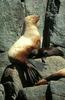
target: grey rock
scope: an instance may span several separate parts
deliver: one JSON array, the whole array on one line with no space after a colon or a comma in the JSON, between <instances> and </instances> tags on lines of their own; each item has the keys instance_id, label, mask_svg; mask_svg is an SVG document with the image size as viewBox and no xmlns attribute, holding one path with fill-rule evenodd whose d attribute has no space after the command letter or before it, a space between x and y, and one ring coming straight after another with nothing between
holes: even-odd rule
<instances>
[{"instance_id":1,"label":"grey rock","mask_svg":"<svg viewBox=\"0 0 65 100\"><path fill-rule=\"evenodd\" d=\"M46 16L45 15L46 20L45 21L44 26L47 25L45 30L45 27L44 30L44 34L47 34L45 35L44 36L44 41L43 42L44 46L42 47L44 47L46 43L48 46L49 42L50 42L60 47L61 47L61 48L63 52L65 57L65 9L64 11L65 7L65 1L63 0L48 0L47 3ZM50 34L50 38L49 36Z\"/></svg>"},{"instance_id":2,"label":"grey rock","mask_svg":"<svg viewBox=\"0 0 65 100\"><path fill-rule=\"evenodd\" d=\"M60 0L55 1L57 0L48 0L47 3L47 7L45 17L45 22L44 33L43 37L44 37L43 43L43 47L48 48L50 45L50 35L52 40L52 34L54 35L56 35L52 33L54 33L55 29L55 27L54 27L56 24L56 19L55 21L57 14L58 16L60 5Z\"/></svg>"},{"instance_id":3,"label":"grey rock","mask_svg":"<svg viewBox=\"0 0 65 100\"><path fill-rule=\"evenodd\" d=\"M51 81L50 84L51 94L52 92L51 96L52 94L52 100L65 100L65 78L61 79L57 81L53 82L55 81Z\"/></svg>"},{"instance_id":4,"label":"grey rock","mask_svg":"<svg viewBox=\"0 0 65 100\"><path fill-rule=\"evenodd\" d=\"M20 35L22 31L22 27L24 16L23 7L21 1L18 0L14 1L16 0L11 1L13 0L0 0L0 45L1 49L5 51L5 50L9 50L8 49L16 39L17 35Z\"/></svg>"},{"instance_id":5,"label":"grey rock","mask_svg":"<svg viewBox=\"0 0 65 100\"><path fill-rule=\"evenodd\" d=\"M5 93L4 88L2 84L0 84L0 100L4 100L5 98Z\"/></svg>"},{"instance_id":6,"label":"grey rock","mask_svg":"<svg viewBox=\"0 0 65 100\"><path fill-rule=\"evenodd\" d=\"M8 57L8 53L7 55L8 50L14 42L15 41L16 41L18 37L19 39L20 34L21 36L23 26L24 18L24 8L22 3L21 0L0 0L0 67L4 67L2 66L7 67L5 66L9 64Z\"/></svg>"},{"instance_id":7,"label":"grey rock","mask_svg":"<svg viewBox=\"0 0 65 100\"><path fill-rule=\"evenodd\" d=\"M8 52L0 53L0 67L4 67L7 66L8 63L10 62L8 61ZM4 63L4 65L2 65ZM6 65L4 66L4 65Z\"/></svg>"},{"instance_id":8,"label":"grey rock","mask_svg":"<svg viewBox=\"0 0 65 100\"><path fill-rule=\"evenodd\" d=\"M46 100L46 95L45 94L47 89L47 85L43 86L38 86L26 88L24 88L24 90L28 99L29 100Z\"/></svg>"},{"instance_id":9,"label":"grey rock","mask_svg":"<svg viewBox=\"0 0 65 100\"><path fill-rule=\"evenodd\" d=\"M0 79L1 81L1 77L6 66L10 64L10 61L9 63L7 52L11 45L18 39L21 34L23 26L24 18L25 15L36 14L40 15L40 25L39 29L41 36L43 33L45 17L47 2L46 0L35 0L37 1L29 0L25 0L25 3L22 3L21 0L0 0ZM55 8L51 7L53 9L49 10L48 18L50 15L50 19L52 19L54 23L53 24L53 29L54 30L50 29L51 37L51 42L55 44L60 46L61 47L63 46L64 48L59 48L62 49L65 54L65 51L65 34L65 2L64 0L60 0L60 5L60 7L58 13L55 5ZM41 60L38 60L34 61L33 59L33 64L37 65L36 66L36 67L42 76L44 78L49 75L59 70L60 69L65 68L65 59L59 56L55 56L51 57L47 57L45 60L46 64L42 63L41 64ZM48 89L47 85L43 86L37 86L26 88L24 88L24 90L28 99L31 100L46 100L46 94L48 90ZM52 97L52 100L64 100L65 98L65 94L64 87L65 79L60 79L62 80L50 82L51 95L49 99ZM0 100L4 100L4 89L0 84ZM17 90L18 88L18 83L17 79L15 78L16 80L15 80L17 84L14 83L14 84L16 87ZM50 0L49 0L50 2L52 1ZM56 0L52 0L55 1L57 1ZM57 0L58 2L59 0ZM54 16L54 20L53 18ZM18 95L18 92L17 93Z\"/></svg>"},{"instance_id":10,"label":"grey rock","mask_svg":"<svg viewBox=\"0 0 65 100\"><path fill-rule=\"evenodd\" d=\"M5 67L0 67L0 80L1 82L1 78L3 74ZM2 65L2 64L1 63L1 65Z\"/></svg>"},{"instance_id":11,"label":"grey rock","mask_svg":"<svg viewBox=\"0 0 65 100\"><path fill-rule=\"evenodd\" d=\"M51 42L57 45L61 46L65 48L65 1L64 0L60 0L60 5L59 12L55 15L55 19L54 30L55 31L51 32Z\"/></svg>"}]
</instances>

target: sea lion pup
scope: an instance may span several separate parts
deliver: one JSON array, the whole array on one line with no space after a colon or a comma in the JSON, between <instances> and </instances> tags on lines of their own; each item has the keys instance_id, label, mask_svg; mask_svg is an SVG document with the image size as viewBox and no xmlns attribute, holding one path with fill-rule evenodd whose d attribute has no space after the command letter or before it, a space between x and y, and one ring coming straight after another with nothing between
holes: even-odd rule
<instances>
[{"instance_id":1,"label":"sea lion pup","mask_svg":"<svg viewBox=\"0 0 65 100\"><path fill-rule=\"evenodd\" d=\"M36 52L32 52L29 56L29 58L38 59L39 58L43 58L41 59L48 57L56 55L54 56L60 56L64 57L64 55L62 51L63 50L60 50L56 47L50 47L46 49L43 48L39 48L37 52L36 54Z\"/></svg>"},{"instance_id":2,"label":"sea lion pup","mask_svg":"<svg viewBox=\"0 0 65 100\"><path fill-rule=\"evenodd\" d=\"M65 68L62 69L50 75L44 79L38 81L35 85L42 85L46 84L50 81L53 80L57 80L61 78L65 78Z\"/></svg>"},{"instance_id":3,"label":"sea lion pup","mask_svg":"<svg viewBox=\"0 0 65 100\"><path fill-rule=\"evenodd\" d=\"M11 62L12 63L16 64L17 62L21 67L25 66L26 63L31 69L29 71L29 67L28 70L28 74L31 78L32 81L32 77L35 81L36 79L35 80L36 75L38 80L38 76L41 76L36 69L31 66L32 67L30 67L28 59L29 54L33 51L38 50L40 47L40 38L41 40L40 35L37 27L37 23L39 20L39 16L37 15L32 15L25 17L25 26L24 33L13 45L9 50L8 52L8 56Z\"/></svg>"}]
</instances>

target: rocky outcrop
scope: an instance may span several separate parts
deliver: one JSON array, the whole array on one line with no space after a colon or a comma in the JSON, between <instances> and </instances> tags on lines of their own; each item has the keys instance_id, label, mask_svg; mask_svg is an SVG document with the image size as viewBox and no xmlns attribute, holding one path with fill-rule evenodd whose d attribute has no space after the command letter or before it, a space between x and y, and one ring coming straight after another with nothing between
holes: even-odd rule
<instances>
[{"instance_id":1,"label":"rocky outcrop","mask_svg":"<svg viewBox=\"0 0 65 100\"><path fill-rule=\"evenodd\" d=\"M61 100L65 99L65 90L64 92L65 88L65 83L64 85L65 81L65 78L63 78L59 80L54 82L55 81L51 81L50 86L50 90L52 94L51 93L52 100Z\"/></svg>"},{"instance_id":2,"label":"rocky outcrop","mask_svg":"<svg viewBox=\"0 0 65 100\"><path fill-rule=\"evenodd\" d=\"M10 47L14 42L21 34L23 25L24 17L24 10L22 9L24 9L21 1L19 0L14 1L16 0L11 1L13 0L0 0L0 78L1 78L4 68L9 64L8 55L7 53L9 48L10 48Z\"/></svg>"},{"instance_id":3,"label":"rocky outcrop","mask_svg":"<svg viewBox=\"0 0 65 100\"><path fill-rule=\"evenodd\" d=\"M65 43L64 45L65 41L65 37L64 39L65 35L65 9L64 11L65 6L63 5L65 5L65 1L63 0L47 0L46 10L44 23L43 36L44 37L43 44L42 46L46 48L47 46L47 49L50 45L51 42L54 46L58 47L58 49L62 50L64 54L65 57L65 45L64 47Z\"/></svg>"},{"instance_id":4,"label":"rocky outcrop","mask_svg":"<svg viewBox=\"0 0 65 100\"><path fill-rule=\"evenodd\" d=\"M41 100L48 100L49 97L49 100L56 100L53 98L60 98L59 93L60 95L62 96L60 97L65 99L65 96L63 95L65 92L63 91L64 87L63 89L64 86L65 78L64 79L60 78L60 80L58 79L55 81L50 80L50 82L48 84L40 86L35 86L31 85L31 88L30 86L29 88L30 84L23 82L24 76L22 72L22 68L21 67L23 66L19 66L19 67L16 65L10 65L12 66L8 66L8 69L7 67L4 73L1 81L5 88L5 92L6 98L10 98L8 99L12 98L14 100L13 98L18 98L15 100L21 100L21 99L23 96L25 100L31 100L35 99L38 100L36 99ZM51 56L53 57L49 57L45 59L46 64L45 62L45 64L40 62L42 61L40 60L35 60L37 61L32 60L31 62L36 66L37 66L36 68L42 76L44 78L45 78L61 69L65 68L65 59L59 56ZM25 84L26 84L28 85L25 86ZM63 84L63 88L62 86ZM24 89L23 87L24 86ZM6 95L7 94L9 95Z\"/></svg>"},{"instance_id":5,"label":"rocky outcrop","mask_svg":"<svg viewBox=\"0 0 65 100\"><path fill-rule=\"evenodd\" d=\"M0 0L0 81L5 68L9 65L10 65L7 54L8 50L12 44L13 44L16 39L18 39L22 32L23 28L24 16L32 14L36 14L40 15L40 25L39 30L41 35L43 35L44 30L46 22L48 23L48 18L50 20L48 26L49 24L48 30L50 37L49 37L52 44L60 49L65 55L65 0L31 0ZM51 81L49 84L42 86L37 86L25 88L22 87L28 99L29 100L34 100L32 99L41 100L60 100L65 99L65 89L64 91L65 83L65 78L55 81ZM36 67L42 76L44 78L53 73L63 68L65 68L65 59L61 58L63 57L56 56L52 56L54 57L47 57L45 60L46 63L41 63L41 60L31 60L31 62L37 66L38 67ZM5 95L4 94L4 89L2 85L0 85L0 100L4 100ZM11 84L12 83L8 83L6 84L10 84L6 86L10 86ZM45 15L47 20L47 21L45 21ZM47 30L46 28L45 32L46 34L46 30ZM22 2L23 1L25 2ZM17 82L18 84L18 81Z\"/></svg>"},{"instance_id":6,"label":"rocky outcrop","mask_svg":"<svg viewBox=\"0 0 65 100\"><path fill-rule=\"evenodd\" d=\"M65 35L65 9L64 11L65 7L64 4L65 6L65 1L63 0L56 0L60 2L59 9L58 13L55 15L55 23L53 27L54 27L54 31L52 32L51 41L55 44L59 45L63 47L65 47L64 41L65 43L65 37L64 39Z\"/></svg>"},{"instance_id":7,"label":"rocky outcrop","mask_svg":"<svg viewBox=\"0 0 65 100\"><path fill-rule=\"evenodd\" d=\"M2 84L0 84L0 100L4 100L5 99L5 95L4 88Z\"/></svg>"},{"instance_id":8,"label":"rocky outcrop","mask_svg":"<svg viewBox=\"0 0 65 100\"><path fill-rule=\"evenodd\" d=\"M26 88L24 88L25 93L26 93L28 100L46 100L46 94L45 94L47 89L47 85L43 86L38 86Z\"/></svg>"}]
</instances>

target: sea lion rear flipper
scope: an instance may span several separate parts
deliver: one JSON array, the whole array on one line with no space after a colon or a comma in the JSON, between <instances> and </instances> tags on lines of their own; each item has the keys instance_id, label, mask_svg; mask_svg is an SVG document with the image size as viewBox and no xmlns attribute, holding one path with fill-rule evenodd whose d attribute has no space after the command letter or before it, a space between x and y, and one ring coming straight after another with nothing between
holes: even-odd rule
<instances>
[{"instance_id":1,"label":"sea lion rear flipper","mask_svg":"<svg viewBox=\"0 0 65 100\"><path fill-rule=\"evenodd\" d=\"M28 76L30 80L33 85L38 81L43 78L42 77L41 75L35 67L36 66L31 63L33 62L28 62L27 65L28 66L27 69Z\"/></svg>"}]
</instances>

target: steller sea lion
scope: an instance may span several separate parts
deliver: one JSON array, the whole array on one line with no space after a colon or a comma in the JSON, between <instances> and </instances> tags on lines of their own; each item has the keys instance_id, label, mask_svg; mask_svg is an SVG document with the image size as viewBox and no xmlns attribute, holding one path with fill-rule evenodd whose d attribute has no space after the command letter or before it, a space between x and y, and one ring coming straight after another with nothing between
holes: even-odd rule
<instances>
[{"instance_id":1,"label":"steller sea lion","mask_svg":"<svg viewBox=\"0 0 65 100\"><path fill-rule=\"evenodd\" d=\"M23 100L21 99L27 100L27 98L24 89L23 91L23 87L33 86L41 77L41 76L37 70L38 69L36 69L32 66L29 64L28 63L28 57L31 52L34 51L38 50L40 47L40 35L38 31L37 24L37 23L39 20L39 16L35 15L33 15L25 17L25 21L24 19L25 23L24 21L25 25L24 34L14 43L10 49L9 48L8 55L9 59L12 64L8 66L7 67L4 71L1 79L1 83L4 85L5 91L5 100L15 100L13 99L19 100Z\"/></svg>"},{"instance_id":2,"label":"steller sea lion","mask_svg":"<svg viewBox=\"0 0 65 100\"><path fill-rule=\"evenodd\" d=\"M33 84L42 77L35 67L34 67L33 63L32 65L31 63L28 58L28 57L31 53L32 52L38 50L40 48L40 44L41 40L40 34L38 30L38 24L37 24L39 20L39 16L37 15L32 15L25 17L25 21L24 19L25 26L24 33L12 46L9 50L8 52L8 56L11 62L12 63L16 65L17 63L21 68L22 66L22 71L24 68L24 70L26 74L26 77L27 75L30 79L32 83ZM27 68L27 72L25 71ZM28 68L25 67L26 65L27 67Z\"/></svg>"},{"instance_id":3,"label":"steller sea lion","mask_svg":"<svg viewBox=\"0 0 65 100\"><path fill-rule=\"evenodd\" d=\"M35 85L41 85L48 84L49 81L53 80L57 80L61 78L65 78L65 68L61 69L54 73L43 79L38 81Z\"/></svg>"},{"instance_id":4,"label":"steller sea lion","mask_svg":"<svg viewBox=\"0 0 65 100\"><path fill-rule=\"evenodd\" d=\"M26 17L25 18L25 29L24 33L12 46L9 50L8 52L8 56L11 62L15 62L13 61L16 60L22 63L26 63L27 61L28 56L32 51L40 48L40 44L41 38L37 27L37 23L39 20L39 16L35 15L31 15Z\"/></svg>"}]
</instances>

